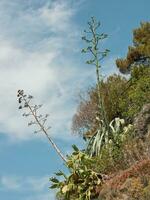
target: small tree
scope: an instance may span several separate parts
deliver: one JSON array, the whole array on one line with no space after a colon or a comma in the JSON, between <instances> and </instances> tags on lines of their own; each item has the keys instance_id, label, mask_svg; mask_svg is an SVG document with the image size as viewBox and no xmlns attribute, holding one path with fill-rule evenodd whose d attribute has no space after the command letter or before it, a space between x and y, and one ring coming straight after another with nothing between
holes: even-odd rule
<instances>
[{"instance_id":1,"label":"small tree","mask_svg":"<svg viewBox=\"0 0 150 200\"><path fill-rule=\"evenodd\" d=\"M150 22L144 22L146 23L141 23L141 26L133 31L133 46L129 46L127 55L125 59L118 59L116 60L116 64L120 71L120 72L125 73L130 73L133 66L142 65L146 66L150 66Z\"/></svg>"}]
</instances>

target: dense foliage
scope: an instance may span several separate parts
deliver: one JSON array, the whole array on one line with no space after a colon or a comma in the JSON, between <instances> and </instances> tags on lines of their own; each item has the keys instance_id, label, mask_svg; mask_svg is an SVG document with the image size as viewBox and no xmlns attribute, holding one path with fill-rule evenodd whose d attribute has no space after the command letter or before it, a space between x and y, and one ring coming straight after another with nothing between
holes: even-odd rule
<instances>
[{"instance_id":1,"label":"dense foliage","mask_svg":"<svg viewBox=\"0 0 150 200\"><path fill-rule=\"evenodd\" d=\"M128 48L128 52L126 58L124 59L117 59L116 62L117 66L122 73L129 73L131 70L133 65L134 66L140 64L147 66L150 66L150 22L144 22L146 23L141 23L141 26L133 31L133 46L131 46Z\"/></svg>"},{"instance_id":2,"label":"dense foliage","mask_svg":"<svg viewBox=\"0 0 150 200\"><path fill-rule=\"evenodd\" d=\"M96 130L98 126L97 122L96 117L98 111L97 102L97 92L96 88L92 88L88 90L86 97L82 97L76 113L73 118L72 128L73 132L81 134L85 134L86 131L86 137L90 136L89 137L93 135L93 134ZM122 113L119 107L119 105L120 99L125 91L125 86L127 82L127 80L119 75L114 74L114 75L109 76L106 81L103 81L100 93L103 96L105 109L106 111L107 118L109 122L113 120L115 118L119 116L121 119L121 115Z\"/></svg>"},{"instance_id":3,"label":"dense foliage","mask_svg":"<svg viewBox=\"0 0 150 200\"><path fill-rule=\"evenodd\" d=\"M132 123L138 112L142 109L143 105L150 102L150 68L143 66L137 66L139 67L134 67L131 73L131 77L127 80L127 79L118 75L112 75L108 77L106 81L103 82L101 89L101 93L104 99L104 104L106 112L107 118L109 122L115 118L118 117L125 119L126 123ZM72 127L73 132L80 134L88 138L92 136L96 131L98 126L96 118L96 113L98 112L97 103L97 97L95 88L91 88L87 93L86 98L82 97L76 113L73 118Z\"/></svg>"},{"instance_id":4,"label":"dense foliage","mask_svg":"<svg viewBox=\"0 0 150 200\"><path fill-rule=\"evenodd\" d=\"M142 109L143 105L149 103L150 101L150 67L148 68L144 66L136 66L138 67L134 67L131 73L130 84L130 85L128 89L122 96L119 103L119 106L122 113L122 117L128 121L133 122L133 120L136 116L138 112Z\"/></svg>"}]
</instances>

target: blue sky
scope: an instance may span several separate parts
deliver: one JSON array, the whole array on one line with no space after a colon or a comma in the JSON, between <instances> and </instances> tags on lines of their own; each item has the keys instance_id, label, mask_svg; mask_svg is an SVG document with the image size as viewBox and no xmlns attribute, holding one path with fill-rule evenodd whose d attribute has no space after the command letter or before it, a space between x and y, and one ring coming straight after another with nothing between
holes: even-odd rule
<instances>
[{"instance_id":1,"label":"blue sky","mask_svg":"<svg viewBox=\"0 0 150 200\"><path fill-rule=\"evenodd\" d=\"M78 94L80 90L84 90L95 82L95 77L94 68L84 65L85 57L80 53L81 49L84 45L81 40L82 34L90 17L94 16L101 21L102 26L101 30L109 35L108 39L104 42L104 46L111 50L110 54L103 62L103 74L107 75L118 71L115 66L115 59L125 55L129 44L132 42L132 30L140 25L140 21L150 21L149 11L150 5L150 0L130 0L122 1L118 0L114 1L102 0L41 0L0 0L0 97L1 95L0 105L0 199L7 200L55 200L55 192L48 189L49 183L49 178L59 169L65 169L63 164L49 144L45 137L41 134L37 135L33 134L33 128L27 127L27 121L21 115L17 108L16 91L21 88L35 97L35 102L44 104L41 112L50 114L49 123L52 127L49 133L65 154L71 152L71 145L74 143L81 147L84 145L82 139L71 135L71 120L77 106Z\"/></svg>"}]
</instances>

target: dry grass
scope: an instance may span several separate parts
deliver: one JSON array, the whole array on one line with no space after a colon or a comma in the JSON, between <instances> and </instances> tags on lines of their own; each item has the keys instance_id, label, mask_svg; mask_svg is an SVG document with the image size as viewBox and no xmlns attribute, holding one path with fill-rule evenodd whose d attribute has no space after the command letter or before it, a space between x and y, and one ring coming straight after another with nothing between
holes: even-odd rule
<instances>
[{"instance_id":1,"label":"dry grass","mask_svg":"<svg viewBox=\"0 0 150 200\"><path fill-rule=\"evenodd\" d=\"M100 199L115 200L133 200L140 200L149 200L150 198L150 191L149 193L150 185L150 138L149 134L143 139L145 140L137 139L132 139L127 140L123 147L123 156L122 160L117 162L116 165L118 170L114 174L112 173L109 179L105 181L105 182L101 188L99 188L100 195Z\"/></svg>"}]
</instances>

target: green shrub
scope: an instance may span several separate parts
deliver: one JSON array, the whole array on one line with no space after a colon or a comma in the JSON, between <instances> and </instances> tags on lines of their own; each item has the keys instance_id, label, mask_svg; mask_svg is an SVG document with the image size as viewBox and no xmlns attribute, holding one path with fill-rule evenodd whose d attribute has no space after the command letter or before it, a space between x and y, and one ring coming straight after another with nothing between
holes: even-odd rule
<instances>
[{"instance_id":1,"label":"green shrub","mask_svg":"<svg viewBox=\"0 0 150 200\"><path fill-rule=\"evenodd\" d=\"M134 68L131 75L131 81L130 86L128 89L120 99L119 104L120 110L122 110L122 117L131 123L137 114L142 108L144 104L149 103L150 103L150 68L141 66L139 67L134 67Z\"/></svg>"},{"instance_id":2,"label":"green shrub","mask_svg":"<svg viewBox=\"0 0 150 200\"><path fill-rule=\"evenodd\" d=\"M75 146L73 146L74 150L74 151L68 158L67 162L67 166L70 171L70 175L66 176L63 172L59 171L59 172L55 174L59 177L63 177L63 180L59 180L59 179L54 177L49 179L52 183L51 187L49 187L53 189L55 188L59 189L58 193L58 197L59 199L70 200L70 199L75 200L91 200L92 198L96 198L98 195L97 191L97 187L101 185L102 183L102 175L92 170L90 167L94 160L93 160L85 153L81 151Z\"/></svg>"}]
</instances>

